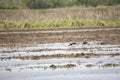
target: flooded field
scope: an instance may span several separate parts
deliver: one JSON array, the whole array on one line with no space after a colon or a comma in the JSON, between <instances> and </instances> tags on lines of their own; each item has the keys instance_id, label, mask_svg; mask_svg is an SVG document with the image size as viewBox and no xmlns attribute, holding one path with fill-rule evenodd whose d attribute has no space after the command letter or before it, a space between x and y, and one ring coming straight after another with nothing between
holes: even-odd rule
<instances>
[{"instance_id":1,"label":"flooded field","mask_svg":"<svg viewBox=\"0 0 120 80\"><path fill-rule=\"evenodd\" d=\"M1 31L0 34L0 80L57 80L107 80L105 79L112 80L120 80L120 29L119 27L116 27L112 28L105 28L81 29L77 28L69 29L58 29L60 30L54 29L46 30L16 31Z\"/></svg>"}]
</instances>

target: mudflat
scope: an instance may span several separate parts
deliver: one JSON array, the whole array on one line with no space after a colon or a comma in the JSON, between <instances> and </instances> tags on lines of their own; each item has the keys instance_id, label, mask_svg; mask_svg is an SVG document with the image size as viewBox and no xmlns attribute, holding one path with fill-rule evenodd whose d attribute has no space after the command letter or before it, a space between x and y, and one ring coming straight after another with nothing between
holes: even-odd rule
<instances>
[{"instance_id":1,"label":"mudflat","mask_svg":"<svg viewBox=\"0 0 120 80\"><path fill-rule=\"evenodd\" d=\"M98 78L102 80L108 79L111 80L119 80L120 78L120 26L115 26L117 27L104 27L80 28L57 28L45 29L23 30L14 30L0 31L0 79L3 80L41 80L39 79L46 80L50 79L54 80L58 79L59 80L75 80L73 79L80 80L98 80ZM9 78L7 77L5 76L9 76Z\"/></svg>"},{"instance_id":2,"label":"mudflat","mask_svg":"<svg viewBox=\"0 0 120 80\"><path fill-rule=\"evenodd\" d=\"M1 31L0 34L0 44L1 48L3 46L9 47L10 46L22 46L28 44L32 44L49 43L54 43L58 42L56 43L63 42L75 42L75 43L79 42L96 41L102 41L103 44L120 44L120 28L118 25L117 27L113 27L99 28L101 27L97 28L59 28L47 29L31 30L21 30Z\"/></svg>"}]
</instances>

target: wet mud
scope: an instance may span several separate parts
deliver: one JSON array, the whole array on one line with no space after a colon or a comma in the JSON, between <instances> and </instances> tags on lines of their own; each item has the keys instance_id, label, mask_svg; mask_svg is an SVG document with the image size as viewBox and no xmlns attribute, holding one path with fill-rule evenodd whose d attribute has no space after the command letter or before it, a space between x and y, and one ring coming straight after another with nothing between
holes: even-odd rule
<instances>
[{"instance_id":1,"label":"wet mud","mask_svg":"<svg viewBox=\"0 0 120 80\"><path fill-rule=\"evenodd\" d=\"M38 30L10 31L0 31L0 80L46 80L50 79L55 80L74 80L72 79L79 80L99 80L97 79L106 80L106 79L113 80L119 80L120 78L120 28L118 27L108 27L106 28L82 28L74 28L64 29L64 28L57 30L59 29L44 29Z\"/></svg>"}]
</instances>

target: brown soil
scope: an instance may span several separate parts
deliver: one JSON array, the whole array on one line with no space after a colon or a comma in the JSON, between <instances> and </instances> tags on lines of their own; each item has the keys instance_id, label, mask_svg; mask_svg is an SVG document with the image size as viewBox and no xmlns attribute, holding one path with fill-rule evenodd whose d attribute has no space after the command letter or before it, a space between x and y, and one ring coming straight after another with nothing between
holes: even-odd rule
<instances>
[{"instance_id":1,"label":"brown soil","mask_svg":"<svg viewBox=\"0 0 120 80\"><path fill-rule=\"evenodd\" d=\"M50 66L51 69L62 68L72 68L77 66L75 64L71 64L61 65L57 65L57 66L53 64L51 65Z\"/></svg>"},{"instance_id":2,"label":"brown soil","mask_svg":"<svg viewBox=\"0 0 120 80\"><path fill-rule=\"evenodd\" d=\"M107 63L101 66L104 67L113 67L120 66L120 64L111 63Z\"/></svg>"},{"instance_id":3,"label":"brown soil","mask_svg":"<svg viewBox=\"0 0 120 80\"><path fill-rule=\"evenodd\" d=\"M25 46L31 44L46 43L62 42L84 42L82 43L86 42L87 44L87 41L102 41L104 45L105 44L120 44L120 30L118 29L119 30L115 29L117 30L105 30L95 31L91 31L75 32L69 32L53 33L35 33L23 34L25 33L21 34L23 33L17 34L18 33L14 34L9 34L9 32L15 32L15 31L0 31L0 43L0 47L16 47ZM16 31L17 32L35 31L42 31L51 30L49 31L58 30L56 29L42 29L38 30L25 30L19 31L21 30ZM60 29L58 28L60 30L76 30L80 28L73 28L65 29L67 28L63 29L65 28ZM6 33L8 32L8 34L1 34L2 33L4 32ZM54 38L50 38L54 36L55 36ZM81 36L79 37L74 37L76 36ZM119 26L116 28L120 28ZM98 28L94 28L92 29L96 29Z\"/></svg>"},{"instance_id":4,"label":"brown soil","mask_svg":"<svg viewBox=\"0 0 120 80\"><path fill-rule=\"evenodd\" d=\"M3 58L5 57L1 58L0 59L1 61L4 60L16 59L27 60L33 60L46 59L59 58L98 58L104 56L108 56L112 57L116 56L120 56L120 54L115 53L117 54L95 54L91 53L87 54L82 53L80 54L58 54L48 55L34 56L18 56L14 57L16 56L11 57L7 57Z\"/></svg>"}]
</instances>

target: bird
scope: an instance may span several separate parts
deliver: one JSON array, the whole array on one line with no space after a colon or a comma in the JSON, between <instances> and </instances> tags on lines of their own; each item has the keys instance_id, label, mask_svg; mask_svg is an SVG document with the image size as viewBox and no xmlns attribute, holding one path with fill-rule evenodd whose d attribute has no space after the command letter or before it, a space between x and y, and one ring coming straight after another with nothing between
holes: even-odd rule
<instances>
[{"instance_id":1,"label":"bird","mask_svg":"<svg viewBox=\"0 0 120 80\"><path fill-rule=\"evenodd\" d=\"M86 42L81 43L84 44L88 44L88 42L84 41Z\"/></svg>"},{"instance_id":2,"label":"bird","mask_svg":"<svg viewBox=\"0 0 120 80\"><path fill-rule=\"evenodd\" d=\"M76 45L76 43L74 42L72 43L70 43L69 46Z\"/></svg>"}]
</instances>

